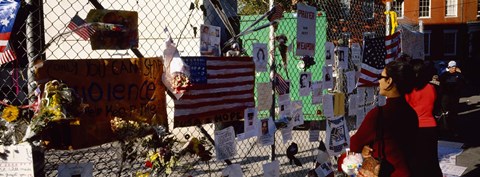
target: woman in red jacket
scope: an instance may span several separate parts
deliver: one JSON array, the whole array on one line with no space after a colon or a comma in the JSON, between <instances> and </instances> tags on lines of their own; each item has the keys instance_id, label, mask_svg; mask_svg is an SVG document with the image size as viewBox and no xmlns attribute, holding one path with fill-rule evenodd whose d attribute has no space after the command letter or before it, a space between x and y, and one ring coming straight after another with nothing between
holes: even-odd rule
<instances>
[{"instance_id":1,"label":"woman in red jacket","mask_svg":"<svg viewBox=\"0 0 480 177\"><path fill-rule=\"evenodd\" d=\"M412 81L415 77L411 65L405 62L395 61L389 63L378 77L379 83L380 94L387 97L386 105L372 109L367 115L355 134L350 138L350 149L354 152L361 153L364 146L369 145L373 150L373 157L378 158L379 153L381 153L381 149L378 149L380 141L375 140L378 128L382 128L383 132L384 150L386 159L393 167L393 171L390 176L395 177L407 177L411 176L411 165L413 160L414 144L414 139L417 135L418 125L418 118L416 113L412 107L405 100L405 94L411 92L413 88ZM377 125L379 119L381 119L380 124Z\"/></svg>"},{"instance_id":2,"label":"woman in red jacket","mask_svg":"<svg viewBox=\"0 0 480 177\"><path fill-rule=\"evenodd\" d=\"M429 83L433 76L433 69L424 64L423 60L415 59L410 61L416 76L415 81L414 90L405 96L406 100L416 112L418 116L419 124L418 136L417 137L416 142L414 167L414 176L423 177L442 177L442 173L439 165L438 156L438 137L436 127L437 126L432 113L434 108L436 96L435 87Z\"/></svg>"}]
</instances>

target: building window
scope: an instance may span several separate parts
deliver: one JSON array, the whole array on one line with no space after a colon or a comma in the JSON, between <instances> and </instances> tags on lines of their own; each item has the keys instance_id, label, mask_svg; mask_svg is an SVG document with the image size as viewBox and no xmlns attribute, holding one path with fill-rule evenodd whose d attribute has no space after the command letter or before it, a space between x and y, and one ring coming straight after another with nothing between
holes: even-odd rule
<instances>
[{"instance_id":1,"label":"building window","mask_svg":"<svg viewBox=\"0 0 480 177\"><path fill-rule=\"evenodd\" d=\"M399 18L403 18L403 2L394 1L393 3L393 7L392 5L394 11L397 12L397 17Z\"/></svg>"},{"instance_id":2,"label":"building window","mask_svg":"<svg viewBox=\"0 0 480 177\"><path fill-rule=\"evenodd\" d=\"M448 16L457 16L457 0L446 0L445 15Z\"/></svg>"},{"instance_id":3,"label":"building window","mask_svg":"<svg viewBox=\"0 0 480 177\"><path fill-rule=\"evenodd\" d=\"M477 17L479 17L480 19L480 0L478 0L477 7Z\"/></svg>"},{"instance_id":4,"label":"building window","mask_svg":"<svg viewBox=\"0 0 480 177\"><path fill-rule=\"evenodd\" d=\"M425 56L429 56L431 55L430 50L431 35L431 31L428 31L424 30L424 52Z\"/></svg>"},{"instance_id":5,"label":"building window","mask_svg":"<svg viewBox=\"0 0 480 177\"><path fill-rule=\"evenodd\" d=\"M420 0L419 5L419 17L430 17L430 0Z\"/></svg>"},{"instance_id":6,"label":"building window","mask_svg":"<svg viewBox=\"0 0 480 177\"><path fill-rule=\"evenodd\" d=\"M455 55L456 53L456 45L457 31L455 30L444 30L444 55L449 55L447 56Z\"/></svg>"}]
</instances>

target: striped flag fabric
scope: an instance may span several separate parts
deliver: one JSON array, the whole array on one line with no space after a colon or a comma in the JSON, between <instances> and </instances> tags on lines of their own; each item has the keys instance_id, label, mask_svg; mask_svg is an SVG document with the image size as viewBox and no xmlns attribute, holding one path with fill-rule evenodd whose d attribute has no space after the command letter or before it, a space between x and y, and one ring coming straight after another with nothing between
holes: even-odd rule
<instances>
[{"instance_id":1,"label":"striped flag fabric","mask_svg":"<svg viewBox=\"0 0 480 177\"><path fill-rule=\"evenodd\" d=\"M276 92L280 95L282 95L288 93L289 93L289 89L290 85L288 81L284 80L282 76L280 74L276 73L275 72L274 80L274 84Z\"/></svg>"},{"instance_id":2,"label":"striped flag fabric","mask_svg":"<svg viewBox=\"0 0 480 177\"><path fill-rule=\"evenodd\" d=\"M13 27L18 10L20 6L20 2L16 1L0 1L0 56L1 54L0 59L1 59L0 64L2 64L15 60L16 58L14 53L13 50L9 44L9 40L12 32Z\"/></svg>"},{"instance_id":3,"label":"striped flag fabric","mask_svg":"<svg viewBox=\"0 0 480 177\"><path fill-rule=\"evenodd\" d=\"M189 79L191 84L180 99L174 101L174 127L182 127L198 125L211 122L223 122L243 119L244 109L255 106L254 97L255 73L255 65L251 57L182 57L182 59L189 68Z\"/></svg>"},{"instance_id":4,"label":"striped flag fabric","mask_svg":"<svg viewBox=\"0 0 480 177\"><path fill-rule=\"evenodd\" d=\"M378 84L377 75L380 74L385 66L385 58L386 54L385 41L385 37L379 37L377 38L368 38L364 39L364 53L362 61L359 80L357 86L362 87L377 86Z\"/></svg>"},{"instance_id":5,"label":"striped flag fabric","mask_svg":"<svg viewBox=\"0 0 480 177\"><path fill-rule=\"evenodd\" d=\"M94 34L95 32L95 31L92 26L88 25L82 18L77 15L75 15L71 20L69 24L68 23L68 28L70 29L82 38L82 39L87 40L91 37L90 36Z\"/></svg>"},{"instance_id":6,"label":"striped flag fabric","mask_svg":"<svg viewBox=\"0 0 480 177\"><path fill-rule=\"evenodd\" d=\"M2 64L10 62L16 59L16 56L13 49L10 46L10 44L7 44L6 48L5 46L5 51L1 54L0 61L0 65L2 65Z\"/></svg>"},{"instance_id":7,"label":"striped flag fabric","mask_svg":"<svg viewBox=\"0 0 480 177\"><path fill-rule=\"evenodd\" d=\"M400 31L398 31L393 34L385 37L385 46L386 52L385 63L387 64L392 61L393 61L399 57L401 53L401 35Z\"/></svg>"}]
</instances>

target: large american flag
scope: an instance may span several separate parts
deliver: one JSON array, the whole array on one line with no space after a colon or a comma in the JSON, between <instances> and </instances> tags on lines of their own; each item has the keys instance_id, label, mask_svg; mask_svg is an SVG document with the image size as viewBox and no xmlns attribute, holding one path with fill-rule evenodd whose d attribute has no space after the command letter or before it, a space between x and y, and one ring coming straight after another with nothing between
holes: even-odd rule
<instances>
[{"instance_id":1,"label":"large american flag","mask_svg":"<svg viewBox=\"0 0 480 177\"><path fill-rule=\"evenodd\" d=\"M2 0L1 2L0 0L0 52L1 58L0 65L11 61L16 59L12 49L9 45L9 41L12 31L12 30L15 20L20 4L20 2L14 1L6 1Z\"/></svg>"},{"instance_id":2,"label":"large american flag","mask_svg":"<svg viewBox=\"0 0 480 177\"><path fill-rule=\"evenodd\" d=\"M364 41L364 53L360 73L361 73L359 78L358 85L360 87L374 86L378 85L377 75L380 74L385 66L385 58L386 54L385 45L385 37L380 37L376 38L369 38L371 39L366 38Z\"/></svg>"},{"instance_id":3,"label":"large american flag","mask_svg":"<svg viewBox=\"0 0 480 177\"><path fill-rule=\"evenodd\" d=\"M393 34L385 37L385 47L387 54L386 52L385 63L387 64L392 61L393 61L399 57L401 52L401 38L400 31L398 31Z\"/></svg>"},{"instance_id":4,"label":"large american flag","mask_svg":"<svg viewBox=\"0 0 480 177\"><path fill-rule=\"evenodd\" d=\"M87 40L91 37L90 36L94 34L95 32L95 31L92 26L88 25L82 18L77 15L75 15L71 20L69 24L68 23L68 28L70 29L81 37L82 39Z\"/></svg>"},{"instance_id":5,"label":"large american flag","mask_svg":"<svg viewBox=\"0 0 480 177\"><path fill-rule=\"evenodd\" d=\"M210 122L232 121L243 118L244 109L254 106L255 65L251 57L182 57L183 61L189 66L190 72L189 78L192 84L180 99L174 101L175 106L174 115L174 127L181 127L197 125Z\"/></svg>"}]
</instances>

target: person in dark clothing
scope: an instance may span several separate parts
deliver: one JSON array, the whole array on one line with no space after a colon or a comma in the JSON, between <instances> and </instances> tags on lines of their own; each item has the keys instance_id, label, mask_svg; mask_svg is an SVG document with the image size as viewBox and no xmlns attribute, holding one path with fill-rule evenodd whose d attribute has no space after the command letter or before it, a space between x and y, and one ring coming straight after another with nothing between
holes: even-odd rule
<instances>
[{"instance_id":1,"label":"person in dark clothing","mask_svg":"<svg viewBox=\"0 0 480 177\"><path fill-rule=\"evenodd\" d=\"M465 85L465 80L463 75L460 70L457 66L455 61L450 61L448 64L448 71L443 73L439 78L440 82L441 106L444 112L448 112L447 121L447 127L452 135L455 137L458 136L456 119L457 119L458 108L459 103L460 93L462 89Z\"/></svg>"},{"instance_id":2,"label":"person in dark clothing","mask_svg":"<svg viewBox=\"0 0 480 177\"><path fill-rule=\"evenodd\" d=\"M419 124L418 136L416 136L415 151L415 155L416 159L413 166L412 176L419 177L443 177L439 164L438 157L438 138L436 126L437 126L433 113L436 97L436 91L434 85L429 83L435 73L431 68L434 67L426 65L422 59L414 59L410 61L416 76L414 82L415 86L413 91L405 96L406 100L416 112L418 116Z\"/></svg>"},{"instance_id":3,"label":"person in dark clothing","mask_svg":"<svg viewBox=\"0 0 480 177\"><path fill-rule=\"evenodd\" d=\"M405 99L405 94L410 93L414 87L412 81L415 76L412 67L406 62L394 61L389 63L378 77L379 83L380 94L387 97L386 105L377 107L368 112L365 118L355 134L350 138L350 148L352 152L361 153L365 145L370 145L373 157L377 159L382 150L377 147L379 147L380 140L375 140L378 132L379 128L383 129L383 136L385 156L387 161L392 165L394 169L391 177L408 177L412 175L414 156L415 147L411 137L416 137L419 125L417 115L414 109L409 105Z\"/></svg>"}]
</instances>

